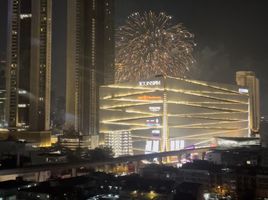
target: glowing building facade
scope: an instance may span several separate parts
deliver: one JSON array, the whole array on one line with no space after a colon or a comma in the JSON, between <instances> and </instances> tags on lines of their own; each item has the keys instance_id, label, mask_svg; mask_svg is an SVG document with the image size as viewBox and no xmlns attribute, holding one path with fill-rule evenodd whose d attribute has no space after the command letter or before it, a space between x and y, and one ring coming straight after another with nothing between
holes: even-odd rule
<instances>
[{"instance_id":1,"label":"glowing building facade","mask_svg":"<svg viewBox=\"0 0 268 200\"><path fill-rule=\"evenodd\" d=\"M249 88L250 106L250 124L251 134L255 135L253 134L259 133L260 127L260 94L259 81L254 72L250 71L240 71L236 72L236 79L237 85L239 85L243 87L247 87Z\"/></svg>"},{"instance_id":2,"label":"glowing building facade","mask_svg":"<svg viewBox=\"0 0 268 200\"><path fill-rule=\"evenodd\" d=\"M109 142L105 139L107 134L121 134L128 131L131 135L132 143L129 147L136 154L177 150L194 146L213 145L214 138L219 136L230 137L248 137L250 132L249 129L249 98L248 89L233 85L211 83L200 81L169 77L156 76L154 79L149 80L100 86L100 132L103 137L103 142L107 145Z\"/></svg>"}]
</instances>

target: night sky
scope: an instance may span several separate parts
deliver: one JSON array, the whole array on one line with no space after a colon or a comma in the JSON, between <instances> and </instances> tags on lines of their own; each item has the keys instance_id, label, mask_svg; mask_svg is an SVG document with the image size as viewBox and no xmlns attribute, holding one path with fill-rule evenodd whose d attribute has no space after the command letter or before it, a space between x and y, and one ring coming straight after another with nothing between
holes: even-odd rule
<instances>
[{"instance_id":1,"label":"night sky","mask_svg":"<svg viewBox=\"0 0 268 200\"><path fill-rule=\"evenodd\" d=\"M216 81L226 83L235 83L235 72L238 70L250 70L255 71L257 76L260 80L261 86L261 111L263 115L268 115L268 14L268 1L264 0L205 0L201 1L195 0L116 0L115 11L115 21L116 27L123 25L127 16L134 12L153 11L160 12L160 11L173 16L174 23L179 22L183 23L195 36L195 41L198 45L193 53L197 61L192 71L191 78L210 81ZM66 28L66 0L53 0L53 51L52 76L53 91L58 95L64 95L65 52ZM0 55L5 53L6 0L0 0Z\"/></svg>"}]
</instances>

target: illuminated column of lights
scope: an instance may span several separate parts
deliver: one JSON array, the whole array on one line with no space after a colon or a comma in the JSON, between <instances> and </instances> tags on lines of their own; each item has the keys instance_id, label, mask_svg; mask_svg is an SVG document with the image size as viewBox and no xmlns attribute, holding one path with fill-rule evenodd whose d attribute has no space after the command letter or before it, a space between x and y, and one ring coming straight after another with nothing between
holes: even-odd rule
<instances>
[{"instance_id":1,"label":"illuminated column of lights","mask_svg":"<svg viewBox=\"0 0 268 200\"><path fill-rule=\"evenodd\" d=\"M163 127L163 131L161 141L162 139L161 143L162 142L161 152L169 150L169 146L168 142L169 144L168 133L168 122L167 105L167 95L166 90L164 90L163 97L163 123L162 121L163 125L162 125Z\"/></svg>"},{"instance_id":2,"label":"illuminated column of lights","mask_svg":"<svg viewBox=\"0 0 268 200\"><path fill-rule=\"evenodd\" d=\"M248 108L248 113L250 113L248 116L248 127L251 127L251 114L252 114L251 110L250 97L248 100L249 107ZM252 135L251 134L251 129L248 129L248 136Z\"/></svg>"}]
</instances>

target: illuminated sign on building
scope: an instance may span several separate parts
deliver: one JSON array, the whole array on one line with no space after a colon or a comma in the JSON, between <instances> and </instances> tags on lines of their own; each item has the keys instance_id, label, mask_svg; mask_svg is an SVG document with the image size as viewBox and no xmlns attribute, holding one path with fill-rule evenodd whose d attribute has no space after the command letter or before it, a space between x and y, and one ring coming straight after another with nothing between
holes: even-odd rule
<instances>
[{"instance_id":1,"label":"illuminated sign on building","mask_svg":"<svg viewBox=\"0 0 268 200\"><path fill-rule=\"evenodd\" d=\"M248 94L249 93L248 89L244 88L239 88L239 93L244 94Z\"/></svg>"},{"instance_id":2,"label":"illuminated sign on building","mask_svg":"<svg viewBox=\"0 0 268 200\"><path fill-rule=\"evenodd\" d=\"M159 112L161 109L161 107L159 106L149 106L149 110L153 112Z\"/></svg>"},{"instance_id":3,"label":"illuminated sign on building","mask_svg":"<svg viewBox=\"0 0 268 200\"><path fill-rule=\"evenodd\" d=\"M151 81L139 81L139 86L150 86L161 85L161 81L159 80L153 80Z\"/></svg>"},{"instance_id":4,"label":"illuminated sign on building","mask_svg":"<svg viewBox=\"0 0 268 200\"><path fill-rule=\"evenodd\" d=\"M157 118L153 119L147 119L146 122L147 126L159 126L160 124L159 125L160 121L159 123L160 120Z\"/></svg>"},{"instance_id":5,"label":"illuminated sign on building","mask_svg":"<svg viewBox=\"0 0 268 200\"><path fill-rule=\"evenodd\" d=\"M158 130L152 130L152 134L160 134L160 130L156 129Z\"/></svg>"},{"instance_id":6,"label":"illuminated sign on building","mask_svg":"<svg viewBox=\"0 0 268 200\"><path fill-rule=\"evenodd\" d=\"M138 99L141 100L161 100L162 99L161 96L149 96L145 95L143 96L139 96Z\"/></svg>"}]
</instances>

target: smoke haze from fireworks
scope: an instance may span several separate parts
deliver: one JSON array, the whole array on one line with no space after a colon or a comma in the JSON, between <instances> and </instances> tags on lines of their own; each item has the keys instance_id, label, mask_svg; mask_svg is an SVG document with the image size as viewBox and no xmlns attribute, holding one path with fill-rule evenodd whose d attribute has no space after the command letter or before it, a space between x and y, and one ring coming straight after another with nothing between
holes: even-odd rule
<instances>
[{"instance_id":1,"label":"smoke haze from fireworks","mask_svg":"<svg viewBox=\"0 0 268 200\"><path fill-rule=\"evenodd\" d=\"M171 24L172 17L162 12L158 14L151 11L142 14L136 13L131 14L126 21L125 25L120 27L116 32L116 50L115 59L116 65L115 78L116 82L134 81L138 80L147 79L155 75L167 75L177 77L185 77L187 71L189 71L194 61L192 54L194 45L193 39L194 35L187 30L181 23L174 25Z\"/></svg>"}]
</instances>

